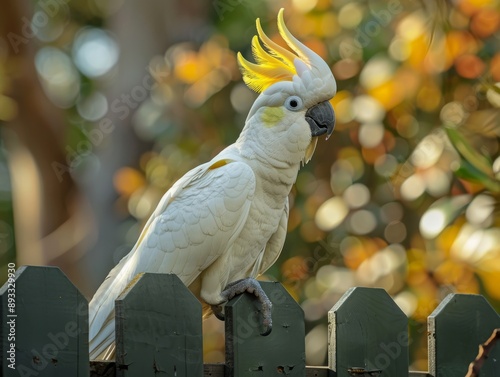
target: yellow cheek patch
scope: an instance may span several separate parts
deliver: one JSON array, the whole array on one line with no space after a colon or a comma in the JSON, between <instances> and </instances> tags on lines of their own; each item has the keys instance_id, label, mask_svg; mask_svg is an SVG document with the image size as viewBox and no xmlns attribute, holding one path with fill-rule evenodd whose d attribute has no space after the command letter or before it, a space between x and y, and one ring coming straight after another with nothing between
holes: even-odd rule
<instances>
[{"instance_id":1,"label":"yellow cheek patch","mask_svg":"<svg viewBox=\"0 0 500 377\"><path fill-rule=\"evenodd\" d=\"M261 117L261 121L268 127L272 127L278 123L280 122L284 115L284 111L282 107L266 107L262 112Z\"/></svg>"}]
</instances>

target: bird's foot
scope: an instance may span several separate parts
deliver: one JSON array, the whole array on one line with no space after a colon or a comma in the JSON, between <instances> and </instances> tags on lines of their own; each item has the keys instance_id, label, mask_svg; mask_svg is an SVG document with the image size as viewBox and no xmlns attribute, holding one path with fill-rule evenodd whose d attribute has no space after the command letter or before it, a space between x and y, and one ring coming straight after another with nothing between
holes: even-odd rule
<instances>
[{"instance_id":1,"label":"bird's foot","mask_svg":"<svg viewBox=\"0 0 500 377\"><path fill-rule=\"evenodd\" d=\"M254 295L259 301L261 305L262 321L265 330L260 334L264 336L269 335L272 330L272 323L271 312L272 304L257 280L253 278L247 278L238 280L227 285L225 289L221 292L221 296L225 298L228 302L237 295L247 292ZM223 321L225 317L223 313L223 309L221 305L213 305L212 310L217 318Z\"/></svg>"},{"instance_id":2,"label":"bird's foot","mask_svg":"<svg viewBox=\"0 0 500 377\"><path fill-rule=\"evenodd\" d=\"M212 311L216 318L222 321L226 320L225 319L223 305L211 305L211 307Z\"/></svg>"}]
</instances>

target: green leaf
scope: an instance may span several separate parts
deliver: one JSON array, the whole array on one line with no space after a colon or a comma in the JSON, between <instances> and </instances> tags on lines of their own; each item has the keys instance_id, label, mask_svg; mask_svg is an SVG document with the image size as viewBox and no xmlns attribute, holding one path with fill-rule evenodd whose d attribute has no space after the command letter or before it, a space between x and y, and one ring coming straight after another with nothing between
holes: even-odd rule
<instances>
[{"instance_id":1,"label":"green leaf","mask_svg":"<svg viewBox=\"0 0 500 377\"><path fill-rule=\"evenodd\" d=\"M454 171L455 175L458 177L471 182L479 183L485 186L489 190L493 192L500 192L500 182L494 178L492 178L484 174L474 166L465 159L461 159L459 168Z\"/></svg>"},{"instance_id":2,"label":"green leaf","mask_svg":"<svg viewBox=\"0 0 500 377\"><path fill-rule=\"evenodd\" d=\"M495 177L491 163L488 158L476 151L464 136L456 127L446 126L444 128L451 143L460 156L461 157L460 166L455 172L457 176L466 180L483 184L488 189L494 192L500 192L500 181Z\"/></svg>"},{"instance_id":3,"label":"green leaf","mask_svg":"<svg viewBox=\"0 0 500 377\"><path fill-rule=\"evenodd\" d=\"M445 126L445 130L451 143L461 156L463 158L469 162L479 170L488 176L493 177L493 170L490 161L484 156L477 152L467 140L462 133L460 133L456 127Z\"/></svg>"}]
</instances>

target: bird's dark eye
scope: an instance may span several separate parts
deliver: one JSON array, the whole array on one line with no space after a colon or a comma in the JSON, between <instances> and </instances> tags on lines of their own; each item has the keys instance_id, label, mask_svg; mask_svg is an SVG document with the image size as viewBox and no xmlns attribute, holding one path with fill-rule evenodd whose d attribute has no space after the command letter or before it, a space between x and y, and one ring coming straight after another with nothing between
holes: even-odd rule
<instances>
[{"instance_id":1,"label":"bird's dark eye","mask_svg":"<svg viewBox=\"0 0 500 377\"><path fill-rule=\"evenodd\" d=\"M287 98L285 102L285 106L288 110L295 111L301 110L303 106L303 102L301 98L297 96L291 96Z\"/></svg>"}]
</instances>

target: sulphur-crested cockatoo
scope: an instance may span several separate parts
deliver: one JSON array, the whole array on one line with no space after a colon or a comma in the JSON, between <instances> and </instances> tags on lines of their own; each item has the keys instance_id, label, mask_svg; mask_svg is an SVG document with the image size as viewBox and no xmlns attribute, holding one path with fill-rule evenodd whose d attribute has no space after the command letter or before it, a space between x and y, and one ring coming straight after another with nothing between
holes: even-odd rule
<instances>
[{"instance_id":1,"label":"sulphur-crested cockatoo","mask_svg":"<svg viewBox=\"0 0 500 377\"><path fill-rule=\"evenodd\" d=\"M292 51L280 46L265 35L257 19L256 24L258 35L252 39L252 48L256 63L248 62L239 52L238 59L245 84L260 94L251 108L239 138L210 161L190 170L168 190L147 222L135 246L110 273L90 302L90 359L109 359L114 357L115 324L114 319L114 303L116 298L139 272L175 273L203 304L205 315L237 294L247 291L257 295L262 305L263 327L266 333L271 330L271 304L255 278L266 271L278 258L285 241L289 209L288 196L295 181L301 164L309 162L314 152L318 136L332 134L335 121L334 111L329 101L336 93L336 82L328 66L321 57L297 40L285 26L282 8L278 16L279 33Z\"/></svg>"}]
</instances>

